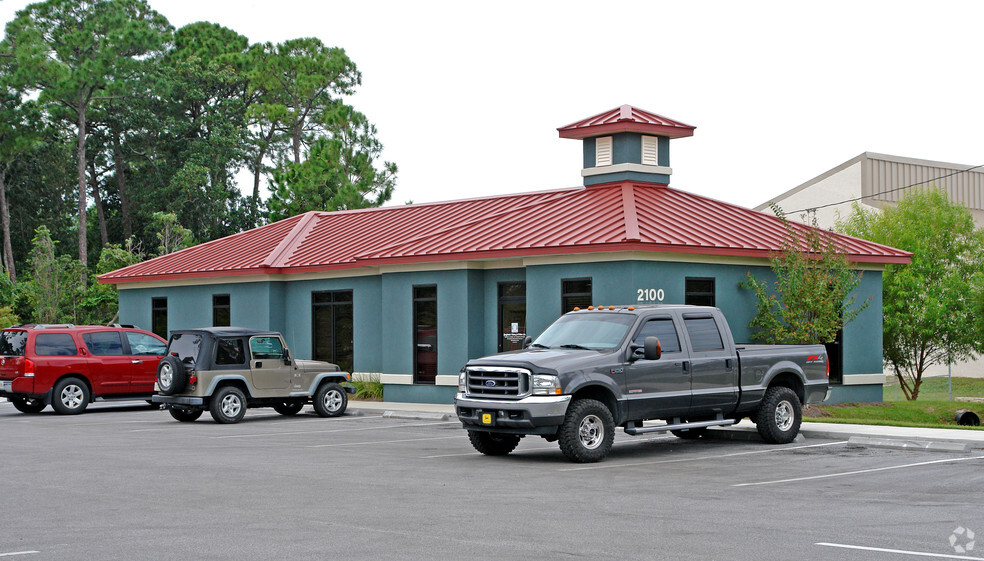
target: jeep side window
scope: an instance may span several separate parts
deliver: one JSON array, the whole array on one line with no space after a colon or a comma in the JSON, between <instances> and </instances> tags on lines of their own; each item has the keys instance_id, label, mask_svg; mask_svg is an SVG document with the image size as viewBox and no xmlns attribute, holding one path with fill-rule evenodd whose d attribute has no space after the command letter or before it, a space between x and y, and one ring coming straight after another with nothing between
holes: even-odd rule
<instances>
[{"instance_id":1,"label":"jeep side window","mask_svg":"<svg viewBox=\"0 0 984 561\"><path fill-rule=\"evenodd\" d=\"M77 354L77 349L75 344L71 335L66 333L59 334L38 334L35 340L35 354L42 356L65 356Z\"/></svg>"},{"instance_id":2,"label":"jeep side window","mask_svg":"<svg viewBox=\"0 0 984 561\"><path fill-rule=\"evenodd\" d=\"M643 345L646 337L656 337L659 339L661 348L663 353L678 352L681 350L678 336L671 318L659 318L646 321L638 333L633 341L634 344Z\"/></svg>"},{"instance_id":3,"label":"jeep side window","mask_svg":"<svg viewBox=\"0 0 984 561\"><path fill-rule=\"evenodd\" d=\"M217 342L215 363L218 365L240 365L245 363L245 355L242 339L218 339Z\"/></svg>"},{"instance_id":4,"label":"jeep side window","mask_svg":"<svg viewBox=\"0 0 984 561\"><path fill-rule=\"evenodd\" d=\"M123 347L121 338L119 332L111 331L101 332L86 333L82 335L83 340L90 353L95 356L116 356L123 355Z\"/></svg>"},{"instance_id":5,"label":"jeep side window","mask_svg":"<svg viewBox=\"0 0 984 561\"><path fill-rule=\"evenodd\" d=\"M254 359L258 360L267 359L279 359L283 357L283 345L281 341L278 337L268 337L254 337L250 339L250 350Z\"/></svg>"}]
</instances>

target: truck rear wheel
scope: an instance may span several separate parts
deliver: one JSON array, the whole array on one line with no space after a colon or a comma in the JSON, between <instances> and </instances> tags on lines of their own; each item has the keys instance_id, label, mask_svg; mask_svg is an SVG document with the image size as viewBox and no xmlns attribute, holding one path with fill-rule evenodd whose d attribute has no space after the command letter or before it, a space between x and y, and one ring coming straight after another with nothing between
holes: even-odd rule
<instances>
[{"instance_id":1,"label":"truck rear wheel","mask_svg":"<svg viewBox=\"0 0 984 561\"><path fill-rule=\"evenodd\" d=\"M217 423L226 424L232 424L240 422L245 415L247 407L247 403L245 395L241 390L234 386L224 386L215 392L211 399L209 406L210 414Z\"/></svg>"},{"instance_id":2,"label":"truck rear wheel","mask_svg":"<svg viewBox=\"0 0 984 561\"><path fill-rule=\"evenodd\" d=\"M758 432L765 442L773 444L785 444L793 441L798 433L802 419L802 408L796 393L787 387L778 386L768 388L757 412L755 420Z\"/></svg>"},{"instance_id":3,"label":"truck rear wheel","mask_svg":"<svg viewBox=\"0 0 984 561\"><path fill-rule=\"evenodd\" d=\"M582 399L574 402L569 406L564 422L559 429L559 443L562 452L569 460L580 463L589 463L601 461L606 457L610 450L614 439L614 421L611 413L607 407L599 401L591 399Z\"/></svg>"},{"instance_id":4,"label":"truck rear wheel","mask_svg":"<svg viewBox=\"0 0 984 561\"><path fill-rule=\"evenodd\" d=\"M518 445L522 437L518 435L485 432L483 431L468 431L469 440L474 448L479 452L486 455L495 456L501 456L506 455L513 451Z\"/></svg>"}]
</instances>

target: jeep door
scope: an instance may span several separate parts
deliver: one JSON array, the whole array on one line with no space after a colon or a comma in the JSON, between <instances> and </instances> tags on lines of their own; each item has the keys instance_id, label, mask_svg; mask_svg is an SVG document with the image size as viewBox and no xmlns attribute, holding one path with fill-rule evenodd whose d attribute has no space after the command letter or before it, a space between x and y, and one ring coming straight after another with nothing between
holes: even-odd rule
<instances>
[{"instance_id":1,"label":"jeep door","mask_svg":"<svg viewBox=\"0 0 984 561\"><path fill-rule=\"evenodd\" d=\"M633 360L627 362L624 369L625 377L625 394L628 400L630 419L641 419L671 418L675 416L684 416L688 413L691 403L691 379L689 373L689 353L682 347L676 324L670 315L658 315L646 319L638 329L633 338L633 344L642 345L646 337L657 337L661 343L662 355L659 360L646 360L642 354L642 349L636 351Z\"/></svg>"},{"instance_id":2,"label":"jeep door","mask_svg":"<svg viewBox=\"0 0 984 561\"><path fill-rule=\"evenodd\" d=\"M249 342L251 357L250 366L254 388L260 389L280 389L287 390L290 386L292 371L292 367L289 360L285 360L285 346L280 338L274 335L252 336Z\"/></svg>"}]
</instances>

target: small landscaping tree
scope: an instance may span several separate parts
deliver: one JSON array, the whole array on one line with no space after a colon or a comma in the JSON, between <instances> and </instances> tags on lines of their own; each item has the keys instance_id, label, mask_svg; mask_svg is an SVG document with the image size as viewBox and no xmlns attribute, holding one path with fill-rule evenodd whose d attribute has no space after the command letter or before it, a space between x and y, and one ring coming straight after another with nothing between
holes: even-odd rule
<instances>
[{"instance_id":1,"label":"small landscaping tree","mask_svg":"<svg viewBox=\"0 0 984 561\"><path fill-rule=\"evenodd\" d=\"M860 282L860 273L852 269L846 254L838 248L834 236L816 226L815 217L812 227L789 222L780 208L774 204L772 210L783 222L786 229L786 238L780 251L770 259L772 271L777 279L771 284L754 276L749 271L742 287L754 290L757 301L757 312L750 324L755 340L777 344L816 344L833 342L843 326L851 322L868 306L870 299L857 304L856 290Z\"/></svg>"}]
</instances>

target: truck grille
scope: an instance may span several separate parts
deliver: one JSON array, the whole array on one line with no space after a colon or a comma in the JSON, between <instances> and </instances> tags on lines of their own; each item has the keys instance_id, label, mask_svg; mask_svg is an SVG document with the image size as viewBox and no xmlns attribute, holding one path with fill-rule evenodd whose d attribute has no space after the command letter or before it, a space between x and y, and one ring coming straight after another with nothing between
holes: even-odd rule
<instances>
[{"instance_id":1,"label":"truck grille","mask_svg":"<svg viewBox=\"0 0 984 561\"><path fill-rule=\"evenodd\" d=\"M478 397L511 398L517 398L524 397L530 394L530 373L527 369L500 367L467 367L466 372L468 395Z\"/></svg>"}]
</instances>

